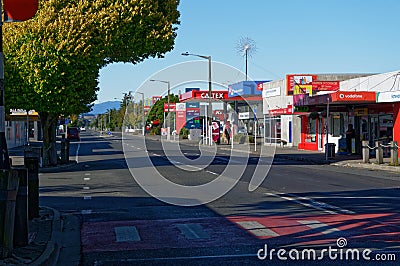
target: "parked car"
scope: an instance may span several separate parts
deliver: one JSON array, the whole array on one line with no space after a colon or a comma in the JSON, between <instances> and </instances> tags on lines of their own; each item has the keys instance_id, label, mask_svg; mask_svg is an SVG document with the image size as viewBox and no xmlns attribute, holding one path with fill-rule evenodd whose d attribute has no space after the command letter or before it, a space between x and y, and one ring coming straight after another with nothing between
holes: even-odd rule
<instances>
[{"instance_id":1,"label":"parked car","mask_svg":"<svg viewBox=\"0 0 400 266\"><path fill-rule=\"evenodd\" d=\"M80 136L79 131L77 127L68 127L67 132L67 139L73 139L80 140Z\"/></svg>"}]
</instances>

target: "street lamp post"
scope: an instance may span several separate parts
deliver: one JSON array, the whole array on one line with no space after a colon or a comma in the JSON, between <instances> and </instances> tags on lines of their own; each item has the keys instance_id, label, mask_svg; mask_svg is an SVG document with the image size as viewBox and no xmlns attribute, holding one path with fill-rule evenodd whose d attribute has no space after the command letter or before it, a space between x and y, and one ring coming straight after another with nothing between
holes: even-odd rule
<instances>
[{"instance_id":1,"label":"street lamp post","mask_svg":"<svg viewBox=\"0 0 400 266\"><path fill-rule=\"evenodd\" d=\"M142 95L142 134L144 137L145 133L145 122L144 115L145 117L144 108L144 93L139 92L135 92Z\"/></svg>"},{"instance_id":2,"label":"street lamp post","mask_svg":"<svg viewBox=\"0 0 400 266\"><path fill-rule=\"evenodd\" d=\"M170 109L170 81L160 80L151 79L150 81L155 82L159 82L166 83L168 86L167 105L168 105L167 110L167 140L170 140L170 115L169 117ZM165 117L164 119L164 129L165 127ZM165 112L164 113L165 115Z\"/></svg>"},{"instance_id":3,"label":"street lamp post","mask_svg":"<svg viewBox=\"0 0 400 266\"><path fill-rule=\"evenodd\" d=\"M206 130L206 135L208 131L208 135L209 145L212 145L212 128L211 130L212 124L212 101L211 103L212 95L212 85L211 72L212 74L211 67L211 56L207 56L195 54L191 54L191 53L186 52L181 54L184 56L196 56L208 60L209 67L208 68L208 73L209 95L208 100L209 104L209 108L207 108L208 114L208 122L209 120L208 126L208 130Z\"/></svg>"}]
</instances>

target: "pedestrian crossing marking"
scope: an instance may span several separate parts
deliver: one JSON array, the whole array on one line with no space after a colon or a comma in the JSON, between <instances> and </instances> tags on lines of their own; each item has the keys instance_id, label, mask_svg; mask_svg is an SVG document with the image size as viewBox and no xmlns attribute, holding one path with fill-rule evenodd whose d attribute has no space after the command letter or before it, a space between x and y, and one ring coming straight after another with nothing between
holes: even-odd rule
<instances>
[{"instance_id":1,"label":"pedestrian crossing marking","mask_svg":"<svg viewBox=\"0 0 400 266\"><path fill-rule=\"evenodd\" d=\"M127 242L140 241L140 237L138 232L135 226L122 226L118 227L114 227L115 234L116 238L116 242Z\"/></svg>"},{"instance_id":2,"label":"pedestrian crossing marking","mask_svg":"<svg viewBox=\"0 0 400 266\"><path fill-rule=\"evenodd\" d=\"M276 237L280 235L277 233L256 221L244 221L242 222L235 222L238 224L245 229L246 229L251 233L258 237Z\"/></svg>"},{"instance_id":3,"label":"pedestrian crossing marking","mask_svg":"<svg viewBox=\"0 0 400 266\"><path fill-rule=\"evenodd\" d=\"M311 228L312 229L326 229L320 232L320 233L324 234L328 234L336 232L341 232L340 230L334 227L332 227L325 223L315 220L300 220L296 222L298 222L301 224L306 225L306 226Z\"/></svg>"},{"instance_id":4,"label":"pedestrian crossing marking","mask_svg":"<svg viewBox=\"0 0 400 266\"><path fill-rule=\"evenodd\" d=\"M210 237L201 225L197 223L187 223L185 224L178 224L176 225L179 230L184 234L187 239L201 239L208 238Z\"/></svg>"}]
</instances>

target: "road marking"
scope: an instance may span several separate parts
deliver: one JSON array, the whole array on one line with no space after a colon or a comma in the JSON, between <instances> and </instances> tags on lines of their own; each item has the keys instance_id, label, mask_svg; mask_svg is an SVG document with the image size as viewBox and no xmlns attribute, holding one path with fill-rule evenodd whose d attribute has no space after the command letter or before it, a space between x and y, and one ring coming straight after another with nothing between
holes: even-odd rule
<instances>
[{"instance_id":1,"label":"road marking","mask_svg":"<svg viewBox=\"0 0 400 266\"><path fill-rule=\"evenodd\" d=\"M81 210L81 214L83 215L87 214L91 214L92 212L92 210Z\"/></svg>"},{"instance_id":2,"label":"road marking","mask_svg":"<svg viewBox=\"0 0 400 266\"><path fill-rule=\"evenodd\" d=\"M91 166L86 164L86 165L83 167L88 168Z\"/></svg>"},{"instance_id":3,"label":"road marking","mask_svg":"<svg viewBox=\"0 0 400 266\"><path fill-rule=\"evenodd\" d=\"M326 229L320 232L320 233L324 234L328 234L336 232L340 232L340 230L336 228L329 226L329 225L316 220L300 220L296 222L298 222L312 229Z\"/></svg>"},{"instance_id":4,"label":"road marking","mask_svg":"<svg viewBox=\"0 0 400 266\"><path fill-rule=\"evenodd\" d=\"M84 200L91 200L93 198L90 196L84 196Z\"/></svg>"},{"instance_id":5,"label":"road marking","mask_svg":"<svg viewBox=\"0 0 400 266\"><path fill-rule=\"evenodd\" d=\"M90 181L92 179L88 177L86 177L85 176L84 181Z\"/></svg>"},{"instance_id":6,"label":"road marking","mask_svg":"<svg viewBox=\"0 0 400 266\"><path fill-rule=\"evenodd\" d=\"M182 234L184 234L187 239L203 239L211 237L205 232L203 228L200 224L194 223L188 223L186 224L178 224L176 225L179 230L180 230Z\"/></svg>"},{"instance_id":7,"label":"road marking","mask_svg":"<svg viewBox=\"0 0 400 266\"><path fill-rule=\"evenodd\" d=\"M219 174L208 170L206 170L206 172L214 175L219 176Z\"/></svg>"},{"instance_id":8,"label":"road marking","mask_svg":"<svg viewBox=\"0 0 400 266\"><path fill-rule=\"evenodd\" d=\"M87 186L84 186L83 189L85 190L89 190L91 188Z\"/></svg>"},{"instance_id":9,"label":"road marking","mask_svg":"<svg viewBox=\"0 0 400 266\"><path fill-rule=\"evenodd\" d=\"M76 152L75 159L78 164L79 162L79 153L81 142L79 142L78 145ZM69 158L68 159L69 161Z\"/></svg>"},{"instance_id":10,"label":"road marking","mask_svg":"<svg viewBox=\"0 0 400 266\"><path fill-rule=\"evenodd\" d=\"M83 175L88 176L92 175L90 174L92 173L86 173Z\"/></svg>"},{"instance_id":11,"label":"road marking","mask_svg":"<svg viewBox=\"0 0 400 266\"><path fill-rule=\"evenodd\" d=\"M336 206L321 202L316 201L310 198L305 197L301 197L286 193L287 197L280 194L272 193L265 193L265 195L273 196L276 197L295 202L304 206L322 211L323 211L330 214L337 214L342 213L351 214L355 214L355 212L345 209ZM333 209L337 211L329 210L327 209ZM307 202L302 202L304 201L309 201Z\"/></svg>"},{"instance_id":12,"label":"road marking","mask_svg":"<svg viewBox=\"0 0 400 266\"><path fill-rule=\"evenodd\" d=\"M266 237L270 236L271 237L276 237L280 235L277 233L256 221L245 221L241 222L235 222L253 234L258 237Z\"/></svg>"},{"instance_id":13,"label":"road marking","mask_svg":"<svg viewBox=\"0 0 400 266\"><path fill-rule=\"evenodd\" d=\"M126 242L139 241L141 240L138 232L135 226L123 226L119 227L114 227L116 242Z\"/></svg>"}]
</instances>

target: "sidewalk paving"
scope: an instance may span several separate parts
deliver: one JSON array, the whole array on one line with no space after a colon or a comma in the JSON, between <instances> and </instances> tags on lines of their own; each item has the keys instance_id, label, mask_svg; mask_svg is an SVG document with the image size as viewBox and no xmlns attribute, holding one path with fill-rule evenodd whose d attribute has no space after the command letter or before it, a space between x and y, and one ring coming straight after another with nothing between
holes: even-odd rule
<instances>
[{"instance_id":1,"label":"sidewalk paving","mask_svg":"<svg viewBox=\"0 0 400 266\"><path fill-rule=\"evenodd\" d=\"M29 245L25 247L15 247L12 257L0 261L0 266L11 265L29 265L33 266L48 265L56 265L58 259L63 262L67 261L69 265L79 265L79 259L80 245L76 242L80 241L80 223L78 217L71 215L62 216L58 211L47 207L40 207L39 217L29 221ZM308 162L314 164L328 164L343 167L355 167L380 171L388 171L400 173L400 166L389 166L388 162L388 158L384 158L384 164L379 165L374 163L364 164L360 155L337 155L327 160L324 153L319 151L307 151L299 150L294 147L276 147L275 158ZM10 149L9 156L23 156L23 150L19 148ZM225 150L230 150L232 146L223 144L218 147ZM50 171L55 172L64 169L64 167L53 167ZM183 142L193 145L198 145L198 142L188 141L184 140ZM233 148L240 151L240 147L235 144ZM64 249L64 254L60 254L60 249ZM41 145L39 143L31 144L34 145ZM376 161L372 157L371 162ZM252 150L251 154L256 154ZM43 168L39 170L42 172Z\"/></svg>"}]
</instances>

